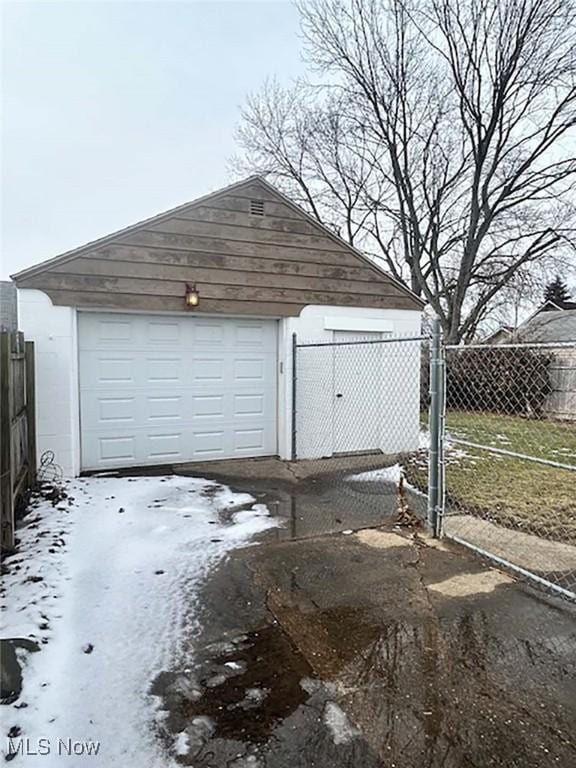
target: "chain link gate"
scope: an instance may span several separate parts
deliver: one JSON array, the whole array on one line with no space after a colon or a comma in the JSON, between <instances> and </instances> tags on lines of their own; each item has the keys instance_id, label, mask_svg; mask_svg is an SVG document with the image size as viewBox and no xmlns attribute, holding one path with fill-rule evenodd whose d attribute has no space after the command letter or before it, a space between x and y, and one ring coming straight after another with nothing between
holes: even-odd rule
<instances>
[{"instance_id":1,"label":"chain link gate","mask_svg":"<svg viewBox=\"0 0 576 768\"><path fill-rule=\"evenodd\" d=\"M437 468L431 472L431 490L438 502L437 533L466 546L527 580L571 599L576 599L576 342L561 343L443 346L437 324L432 347L439 351L431 356L431 382L436 372L438 393L432 399L431 424L438 424L438 438L430 455ZM436 473L439 477L437 491L432 484Z\"/></svg>"},{"instance_id":2,"label":"chain link gate","mask_svg":"<svg viewBox=\"0 0 576 768\"><path fill-rule=\"evenodd\" d=\"M292 417L292 457L308 472L335 490L339 498L343 528L369 527L387 522L415 525L427 516L428 458L427 426L421 422L421 379L422 359L428 339L424 336L394 337L382 333L334 331L334 341L306 343L293 338ZM410 483L405 480L402 468L411 456L413 469ZM399 510L405 510L404 519L398 520Z\"/></svg>"}]
</instances>

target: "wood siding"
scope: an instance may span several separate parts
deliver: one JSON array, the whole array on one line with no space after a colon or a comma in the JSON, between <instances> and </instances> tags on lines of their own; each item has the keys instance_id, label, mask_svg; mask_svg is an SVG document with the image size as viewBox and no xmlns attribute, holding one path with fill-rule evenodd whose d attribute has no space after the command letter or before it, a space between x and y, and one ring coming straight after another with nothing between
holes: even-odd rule
<instances>
[{"instance_id":1,"label":"wood siding","mask_svg":"<svg viewBox=\"0 0 576 768\"><path fill-rule=\"evenodd\" d=\"M38 288L47 293L55 304L116 309L183 311L185 283L196 283L200 293L200 305L194 312L278 316L295 316L308 304L385 308L420 309L421 305L410 293L284 200L268 184L252 181L123 231L16 277L19 288ZM250 200L264 200L265 216L250 215Z\"/></svg>"}]
</instances>

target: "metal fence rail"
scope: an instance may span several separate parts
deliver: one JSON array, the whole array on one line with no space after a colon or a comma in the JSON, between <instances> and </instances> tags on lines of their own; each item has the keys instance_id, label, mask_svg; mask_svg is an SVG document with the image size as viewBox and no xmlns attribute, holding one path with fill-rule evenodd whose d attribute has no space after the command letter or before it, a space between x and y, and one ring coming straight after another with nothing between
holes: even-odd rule
<instances>
[{"instance_id":1,"label":"metal fence rail","mask_svg":"<svg viewBox=\"0 0 576 768\"><path fill-rule=\"evenodd\" d=\"M576 343L446 346L446 384L444 456L445 460L445 503L443 513L443 534L506 567L517 574L566 597L576 597Z\"/></svg>"}]
</instances>

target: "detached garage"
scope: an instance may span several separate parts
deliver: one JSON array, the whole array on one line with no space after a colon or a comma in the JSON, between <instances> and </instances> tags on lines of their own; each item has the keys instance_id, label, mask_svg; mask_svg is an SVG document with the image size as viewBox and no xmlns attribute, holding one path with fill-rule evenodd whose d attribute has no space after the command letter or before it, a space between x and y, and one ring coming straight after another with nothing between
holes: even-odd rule
<instances>
[{"instance_id":1,"label":"detached garage","mask_svg":"<svg viewBox=\"0 0 576 768\"><path fill-rule=\"evenodd\" d=\"M290 459L291 431L291 336L310 342L332 341L345 335L418 335L422 303L414 294L317 222L260 177L252 177L210 195L130 227L14 275L18 289L21 326L27 338L36 341L38 451L53 450L68 477L83 471L246 457L273 456ZM410 374L407 391L415 390L406 423L417 423L418 376ZM329 439L322 449L327 456L339 449ZM416 437L406 429L408 443Z\"/></svg>"}]
</instances>

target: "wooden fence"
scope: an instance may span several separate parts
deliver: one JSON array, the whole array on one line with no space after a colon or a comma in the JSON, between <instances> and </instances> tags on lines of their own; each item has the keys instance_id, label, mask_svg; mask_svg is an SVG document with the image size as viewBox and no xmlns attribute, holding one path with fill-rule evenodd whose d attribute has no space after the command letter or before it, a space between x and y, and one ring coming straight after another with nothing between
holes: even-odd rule
<instances>
[{"instance_id":1,"label":"wooden fence","mask_svg":"<svg viewBox=\"0 0 576 768\"><path fill-rule=\"evenodd\" d=\"M15 512L18 504L29 487L35 483L36 473L35 386L34 355L34 342L25 342L22 332L0 332L0 534L2 551L9 551L14 548Z\"/></svg>"},{"instance_id":2,"label":"wooden fence","mask_svg":"<svg viewBox=\"0 0 576 768\"><path fill-rule=\"evenodd\" d=\"M566 346L553 351L552 363L549 369L550 373L551 391L544 406L546 414L553 418L568 421L576 421L576 340L572 346Z\"/></svg>"}]
</instances>

